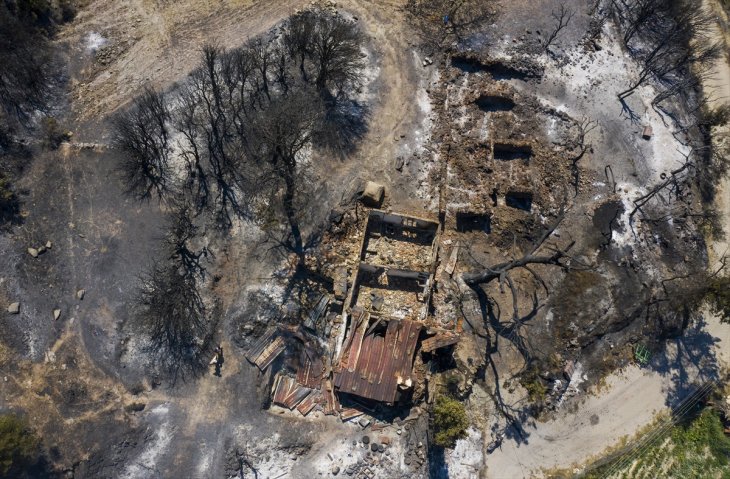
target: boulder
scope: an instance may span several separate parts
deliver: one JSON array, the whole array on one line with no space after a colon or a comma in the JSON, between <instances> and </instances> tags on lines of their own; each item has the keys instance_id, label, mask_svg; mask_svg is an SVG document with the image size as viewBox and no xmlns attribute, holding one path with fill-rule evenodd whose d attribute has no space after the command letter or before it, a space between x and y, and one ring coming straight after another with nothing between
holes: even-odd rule
<instances>
[{"instance_id":1,"label":"boulder","mask_svg":"<svg viewBox=\"0 0 730 479\"><path fill-rule=\"evenodd\" d=\"M7 309L8 313L13 314L18 314L20 310L20 303L18 302L14 302L9 305Z\"/></svg>"},{"instance_id":2,"label":"boulder","mask_svg":"<svg viewBox=\"0 0 730 479\"><path fill-rule=\"evenodd\" d=\"M37 258L39 254L38 250L34 248L30 247L27 250L28 254L30 254L33 258Z\"/></svg>"},{"instance_id":3,"label":"boulder","mask_svg":"<svg viewBox=\"0 0 730 479\"><path fill-rule=\"evenodd\" d=\"M360 199L366 206L375 207L380 207L384 198L385 190L384 186L380 184L370 181L368 181Z\"/></svg>"}]
</instances>

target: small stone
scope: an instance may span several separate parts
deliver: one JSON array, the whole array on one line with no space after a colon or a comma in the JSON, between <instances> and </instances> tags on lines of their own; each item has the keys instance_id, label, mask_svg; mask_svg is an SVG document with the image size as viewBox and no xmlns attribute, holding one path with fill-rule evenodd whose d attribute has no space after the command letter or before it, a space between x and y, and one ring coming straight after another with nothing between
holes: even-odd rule
<instances>
[{"instance_id":1,"label":"small stone","mask_svg":"<svg viewBox=\"0 0 730 479\"><path fill-rule=\"evenodd\" d=\"M59 309L54 309L53 314L53 316L54 320L58 320L61 314L61 310Z\"/></svg>"},{"instance_id":2,"label":"small stone","mask_svg":"<svg viewBox=\"0 0 730 479\"><path fill-rule=\"evenodd\" d=\"M77 291L76 296L78 300L83 300L85 295L85 289L81 289Z\"/></svg>"},{"instance_id":3,"label":"small stone","mask_svg":"<svg viewBox=\"0 0 730 479\"><path fill-rule=\"evenodd\" d=\"M47 249L51 249L52 247L52 243L51 241L47 241L45 245L46 250Z\"/></svg>"},{"instance_id":4,"label":"small stone","mask_svg":"<svg viewBox=\"0 0 730 479\"><path fill-rule=\"evenodd\" d=\"M8 313L13 314L18 314L20 310L20 303L18 302L13 302L15 303L11 303L7 309Z\"/></svg>"},{"instance_id":5,"label":"small stone","mask_svg":"<svg viewBox=\"0 0 730 479\"><path fill-rule=\"evenodd\" d=\"M27 251L33 258L37 258L39 254L38 250L34 248L28 248Z\"/></svg>"},{"instance_id":6,"label":"small stone","mask_svg":"<svg viewBox=\"0 0 730 479\"><path fill-rule=\"evenodd\" d=\"M45 246L40 246L37 250L39 255L40 255L46 252L46 250Z\"/></svg>"},{"instance_id":7,"label":"small stone","mask_svg":"<svg viewBox=\"0 0 730 479\"><path fill-rule=\"evenodd\" d=\"M369 436L366 435L362 437L362 441L364 444L368 444L370 443L370 439Z\"/></svg>"},{"instance_id":8,"label":"small stone","mask_svg":"<svg viewBox=\"0 0 730 479\"><path fill-rule=\"evenodd\" d=\"M395 432L399 435L403 434L402 433L402 429L399 429Z\"/></svg>"},{"instance_id":9,"label":"small stone","mask_svg":"<svg viewBox=\"0 0 730 479\"><path fill-rule=\"evenodd\" d=\"M339 466L334 466L332 469L332 475L338 475L340 471L341 470Z\"/></svg>"}]
</instances>

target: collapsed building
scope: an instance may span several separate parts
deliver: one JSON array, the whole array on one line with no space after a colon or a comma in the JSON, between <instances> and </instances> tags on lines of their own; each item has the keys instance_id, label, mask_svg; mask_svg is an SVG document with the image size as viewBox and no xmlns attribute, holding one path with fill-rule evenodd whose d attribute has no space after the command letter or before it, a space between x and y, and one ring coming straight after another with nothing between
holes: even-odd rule
<instances>
[{"instance_id":1,"label":"collapsed building","mask_svg":"<svg viewBox=\"0 0 730 479\"><path fill-rule=\"evenodd\" d=\"M306 415L319 408L326 414L339 414L343 421L357 416L379 404L393 405L410 401L415 386L423 383L425 378L414 370L419 352L430 353L456 343L459 337L456 325L452 319L434 318L431 314L431 300L439 254L440 223L432 220L374 209L369 211L362 233L356 259L348 280L346 268L339 267L334 283L334 299L327 294L323 295L299 328L275 328L263 336L249 351L247 358L264 372L287 349L287 357L272 381L272 403ZM324 328L318 327L323 320L327 323Z\"/></svg>"}]
</instances>

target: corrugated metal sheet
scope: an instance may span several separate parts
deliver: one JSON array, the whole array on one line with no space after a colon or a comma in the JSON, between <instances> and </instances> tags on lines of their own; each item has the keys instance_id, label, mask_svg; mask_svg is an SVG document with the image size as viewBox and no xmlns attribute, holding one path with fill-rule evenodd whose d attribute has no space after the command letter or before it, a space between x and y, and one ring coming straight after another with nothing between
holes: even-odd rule
<instances>
[{"instance_id":1,"label":"corrugated metal sheet","mask_svg":"<svg viewBox=\"0 0 730 479\"><path fill-rule=\"evenodd\" d=\"M377 334L364 335L368 325L364 320L353 334L353 338L348 349L343 356L342 361L334 375L336 389L341 392L389 403L396 402L398 391L398 384L404 384L410 377L416 345L421 328L421 323L408 320L389 320L384 336Z\"/></svg>"},{"instance_id":2,"label":"corrugated metal sheet","mask_svg":"<svg viewBox=\"0 0 730 479\"><path fill-rule=\"evenodd\" d=\"M364 412L354 408L343 408L340 414L341 419L343 422L363 415L365 413Z\"/></svg>"},{"instance_id":3,"label":"corrugated metal sheet","mask_svg":"<svg viewBox=\"0 0 730 479\"><path fill-rule=\"evenodd\" d=\"M300 353L299 362L299 366L297 372L297 382L307 387L314 389L320 389L322 380L324 376L324 364L321 355L317 354L312 348L304 347Z\"/></svg>"},{"instance_id":4,"label":"corrugated metal sheet","mask_svg":"<svg viewBox=\"0 0 730 479\"><path fill-rule=\"evenodd\" d=\"M300 385L291 377L279 375L276 380L275 390L273 400L274 403L292 410L309 395L311 394L312 390Z\"/></svg>"},{"instance_id":5,"label":"corrugated metal sheet","mask_svg":"<svg viewBox=\"0 0 730 479\"><path fill-rule=\"evenodd\" d=\"M303 416L307 416L309 413L323 401L322 393L318 391L314 391L306 397L297 407L297 411L301 413Z\"/></svg>"},{"instance_id":6,"label":"corrugated metal sheet","mask_svg":"<svg viewBox=\"0 0 730 479\"><path fill-rule=\"evenodd\" d=\"M327 415L335 415L340 411L341 407L338 399L331 384L330 380L325 380L325 388L322 393L324 397L325 401L324 408L324 413Z\"/></svg>"},{"instance_id":7,"label":"corrugated metal sheet","mask_svg":"<svg viewBox=\"0 0 730 479\"><path fill-rule=\"evenodd\" d=\"M284 351L286 346L283 337L279 336L277 329L273 329L262 336L257 343L254 344L246 356L249 361L257 366L262 371L267 368L276 357Z\"/></svg>"},{"instance_id":8,"label":"corrugated metal sheet","mask_svg":"<svg viewBox=\"0 0 730 479\"><path fill-rule=\"evenodd\" d=\"M459 340L459 336L455 334L447 333L443 333L432 337L425 340L421 343L421 350L424 352L430 352L440 348L448 346L457 343Z\"/></svg>"}]
</instances>

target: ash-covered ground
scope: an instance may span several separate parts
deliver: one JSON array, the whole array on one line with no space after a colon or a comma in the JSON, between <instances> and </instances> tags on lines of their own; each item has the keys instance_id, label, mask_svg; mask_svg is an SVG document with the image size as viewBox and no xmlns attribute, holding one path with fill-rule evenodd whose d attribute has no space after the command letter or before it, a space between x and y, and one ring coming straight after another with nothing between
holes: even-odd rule
<instances>
[{"instance_id":1,"label":"ash-covered ground","mask_svg":"<svg viewBox=\"0 0 730 479\"><path fill-rule=\"evenodd\" d=\"M556 20L546 13L559 10L560 2L516 2L483 6L480 22L454 33L439 11L425 17L413 4L386 1L321 3L356 22L366 36L364 84L358 99L369 107L367 132L345 159L314 150L306 162L311 165L305 231L320 241L307 252L307 267L328 279L301 277L290 256L277 253L260 224L240 219L223 233L203 221L198 242L209 248L203 297L217 304L214 337L226 353L219 378L209 371L172 382L156 365L134 323L140 280L162 253L169 220L168 204L131 198L119 173L123 153L113 147L113 118L148 85L172 93L196 66L204 43L234 48L274 27L310 2L123 3L96 0L82 4L75 19L59 30L56 42L68 65L68 94L57 117L73 133L56 150L31 143L32 157L13 186L20 196L20 221L0 232L0 302L3 306L0 346L0 406L24 417L42 440L47 477L533 477L553 468L576 467L650 421L654 411L627 406L651 397L652 409L677 404L696 383L717 376L716 338L696 315L670 315L656 300L666 293L666 282L704 272L708 261L705 229L692 215L702 200L696 187L683 179L684 195L650 203L639 212L635 203L680 170L702 139L690 128L702 91L652 104L663 86L648 80L622 103L616 95L641 74L642 65L622 46L620 26L602 2L568 2L574 16L549 49L542 47ZM357 269L356 254L366 210L357 200L366 180L385 186L384 210L436 219L441 225L429 316L452 321L461 340L441 357L418 356L415 369L423 381L414 394L416 403L380 407L348 422L318 411L306 417L271 404L272 368L262 373L245 359L246 352L272 324L301 320L322 292L331 292L336 266ZM434 397L447 389L465 403L470 426L452 450L433 447L428 414ZM488 271L528 256L550 259L509 269L486 282L465 282L469 274ZM654 360L643 372L631 365L638 343L652 350ZM609 375L618 368L628 368L629 386ZM439 43L429 36L433 25L446 32ZM18 315L3 312L14 302L21 303ZM563 429L588 430L587 438Z\"/></svg>"}]
</instances>

